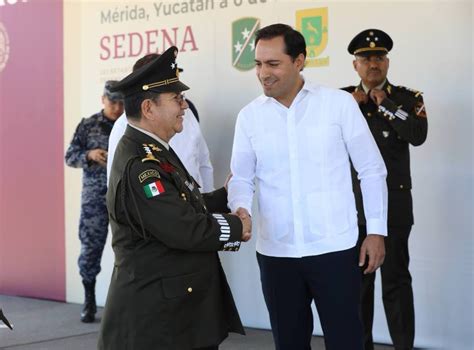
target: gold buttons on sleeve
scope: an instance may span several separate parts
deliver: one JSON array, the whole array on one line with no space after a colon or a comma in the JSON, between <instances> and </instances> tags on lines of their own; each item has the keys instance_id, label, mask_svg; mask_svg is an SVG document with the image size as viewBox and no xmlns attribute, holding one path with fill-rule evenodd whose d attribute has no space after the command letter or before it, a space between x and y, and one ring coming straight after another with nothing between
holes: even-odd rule
<instances>
[{"instance_id":1,"label":"gold buttons on sleeve","mask_svg":"<svg viewBox=\"0 0 474 350\"><path fill-rule=\"evenodd\" d=\"M189 292L187 293L192 293L193 290L192 287L188 287L187 291Z\"/></svg>"},{"instance_id":2,"label":"gold buttons on sleeve","mask_svg":"<svg viewBox=\"0 0 474 350\"><path fill-rule=\"evenodd\" d=\"M400 189L403 189L405 187L402 185L400 185Z\"/></svg>"}]
</instances>

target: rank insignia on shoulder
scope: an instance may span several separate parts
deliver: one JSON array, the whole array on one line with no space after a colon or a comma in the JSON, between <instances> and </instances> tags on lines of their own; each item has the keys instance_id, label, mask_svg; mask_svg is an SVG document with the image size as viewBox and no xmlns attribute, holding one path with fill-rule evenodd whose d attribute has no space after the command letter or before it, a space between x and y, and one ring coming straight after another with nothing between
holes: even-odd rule
<instances>
[{"instance_id":1,"label":"rank insignia on shoulder","mask_svg":"<svg viewBox=\"0 0 474 350\"><path fill-rule=\"evenodd\" d=\"M154 182L146 185L143 187L145 194L147 198L152 198L161 194L165 192L164 186L163 185L160 180L158 180Z\"/></svg>"},{"instance_id":2,"label":"rank insignia on shoulder","mask_svg":"<svg viewBox=\"0 0 474 350\"><path fill-rule=\"evenodd\" d=\"M160 161L154 156L152 151L151 150L150 146L146 144L143 144L143 150L144 150L146 154L145 158L142 159L142 162L150 161L154 161L158 163L160 163Z\"/></svg>"},{"instance_id":3,"label":"rank insignia on shoulder","mask_svg":"<svg viewBox=\"0 0 474 350\"><path fill-rule=\"evenodd\" d=\"M419 101L415 107L415 112L417 116L423 118L427 118L426 110L425 107L424 103L420 102Z\"/></svg>"},{"instance_id":4,"label":"rank insignia on shoulder","mask_svg":"<svg viewBox=\"0 0 474 350\"><path fill-rule=\"evenodd\" d=\"M160 179L161 177L157 169L148 169L143 172L138 176L140 183L142 183L146 180L153 177Z\"/></svg>"}]
</instances>

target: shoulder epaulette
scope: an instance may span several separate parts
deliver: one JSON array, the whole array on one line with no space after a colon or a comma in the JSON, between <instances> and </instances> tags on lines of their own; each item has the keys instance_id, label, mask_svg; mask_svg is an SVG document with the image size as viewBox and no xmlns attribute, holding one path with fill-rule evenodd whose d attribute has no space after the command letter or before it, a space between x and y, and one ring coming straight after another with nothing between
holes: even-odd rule
<instances>
[{"instance_id":1,"label":"shoulder epaulette","mask_svg":"<svg viewBox=\"0 0 474 350\"><path fill-rule=\"evenodd\" d=\"M417 90L402 86L398 86L399 89L404 90L410 92L414 94L414 97L417 97L421 95L422 93L422 92Z\"/></svg>"}]
</instances>

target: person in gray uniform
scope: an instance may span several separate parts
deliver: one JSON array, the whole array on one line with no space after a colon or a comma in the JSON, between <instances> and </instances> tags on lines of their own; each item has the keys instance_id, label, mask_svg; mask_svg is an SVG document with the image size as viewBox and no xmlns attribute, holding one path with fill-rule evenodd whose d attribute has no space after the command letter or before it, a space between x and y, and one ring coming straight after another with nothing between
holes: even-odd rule
<instances>
[{"instance_id":1,"label":"person in gray uniform","mask_svg":"<svg viewBox=\"0 0 474 350\"><path fill-rule=\"evenodd\" d=\"M78 261L79 269L85 291L85 300L81 315L81 321L87 323L94 322L96 310L95 293L95 285L96 277L100 271L100 262L108 231L108 215L105 197L107 189L107 178L106 174L107 152L109 136L115 121L124 111L122 94L109 90L118 81L107 81L104 88L104 92L102 97L103 109L89 118L83 118L77 127L71 142L66 152L65 159L67 166L83 169L83 183L81 199L81 210L79 228L79 238L81 242L81 251Z\"/></svg>"}]
</instances>

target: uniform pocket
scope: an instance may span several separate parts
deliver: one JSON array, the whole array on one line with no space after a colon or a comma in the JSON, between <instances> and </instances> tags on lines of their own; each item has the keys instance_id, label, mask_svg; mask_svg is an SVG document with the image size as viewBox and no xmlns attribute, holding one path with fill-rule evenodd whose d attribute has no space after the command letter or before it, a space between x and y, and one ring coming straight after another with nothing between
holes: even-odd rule
<instances>
[{"instance_id":1,"label":"uniform pocket","mask_svg":"<svg viewBox=\"0 0 474 350\"><path fill-rule=\"evenodd\" d=\"M196 273L166 278L162 279L162 285L164 300L169 317L167 318L169 330L172 338L176 343L176 349L183 349L192 348L189 344L191 337L186 335L192 334L197 315L198 307L206 297L208 289L211 284L211 276L209 270Z\"/></svg>"},{"instance_id":2,"label":"uniform pocket","mask_svg":"<svg viewBox=\"0 0 474 350\"><path fill-rule=\"evenodd\" d=\"M210 276L208 272L204 271L203 272L166 278L163 279L162 282L163 293L165 298L170 299L182 297L188 295L193 295L193 293L200 292L207 290L210 282Z\"/></svg>"}]
</instances>

